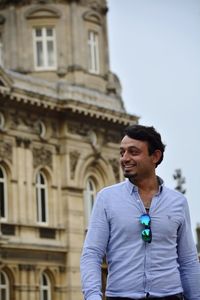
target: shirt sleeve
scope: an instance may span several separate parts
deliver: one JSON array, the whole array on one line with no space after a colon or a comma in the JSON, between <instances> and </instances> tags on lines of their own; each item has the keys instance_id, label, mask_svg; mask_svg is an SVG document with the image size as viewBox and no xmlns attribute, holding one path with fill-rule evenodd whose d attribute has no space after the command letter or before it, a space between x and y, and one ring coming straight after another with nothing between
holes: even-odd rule
<instances>
[{"instance_id":1,"label":"shirt sleeve","mask_svg":"<svg viewBox=\"0 0 200 300\"><path fill-rule=\"evenodd\" d=\"M85 240L81 257L81 262L80 264L81 272L82 290L84 295L84 299L89 300L100 300L102 297L102 288L101 273L102 261L105 254L108 241L109 237L109 225L103 199L100 192L97 196L93 209L87 234Z\"/></svg>"},{"instance_id":2,"label":"shirt sleeve","mask_svg":"<svg viewBox=\"0 0 200 300\"><path fill-rule=\"evenodd\" d=\"M178 231L178 259L183 290L184 292L184 300L200 300L200 264L198 260L197 250L194 242L191 227L190 217L188 204L186 198L183 209L183 221Z\"/></svg>"}]
</instances>

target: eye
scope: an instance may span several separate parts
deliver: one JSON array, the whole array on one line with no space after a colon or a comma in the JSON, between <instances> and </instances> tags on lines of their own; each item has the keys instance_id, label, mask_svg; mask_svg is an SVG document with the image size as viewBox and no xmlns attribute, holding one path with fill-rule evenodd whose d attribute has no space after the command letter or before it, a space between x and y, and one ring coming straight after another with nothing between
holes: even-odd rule
<instances>
[{"instance_id":1,"label":"eye","mask_svg":"<svg viewBox=\"0 0 200 300\"><path fill-rule=\"evenodd\" d=\"M141 152L135 149L134 150L130 150L130 154L134 156L141 154L139 153Z\"/></svg>"},{"instance_id":2,"label":"eye","mask_svg":"<svg viewBox=\"0 0 200 300\"><path fill-rule=\"evenodd\" d=\"M120 150L120 157L123 157L124 153L124 151L122 150Z\"/></svg>"}]
</instances>

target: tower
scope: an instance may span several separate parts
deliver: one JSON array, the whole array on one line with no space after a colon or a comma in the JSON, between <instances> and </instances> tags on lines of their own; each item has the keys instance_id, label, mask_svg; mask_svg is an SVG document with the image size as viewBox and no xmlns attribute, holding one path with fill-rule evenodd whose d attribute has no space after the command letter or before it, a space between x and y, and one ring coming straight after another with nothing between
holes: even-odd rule
<instances>
[{"instance_id":1,"label":"tower","mask_svg":"<svg viewBox=\"0 0 200 300\"><path fill-rule=\"evenodd\" d=\"M1 290L5 300L50 300L82 299L79 274L79 259L84 237L96 192L104 186L114 183L123 179L118 162L118 149L122 131L127 125L138 122L138 117L126 113L123 104L119 79L110 71L106 17L108 10L106 0L0 0L0 175L0 207L1 215L0 254Z\"/></svg>"}]
</instances>

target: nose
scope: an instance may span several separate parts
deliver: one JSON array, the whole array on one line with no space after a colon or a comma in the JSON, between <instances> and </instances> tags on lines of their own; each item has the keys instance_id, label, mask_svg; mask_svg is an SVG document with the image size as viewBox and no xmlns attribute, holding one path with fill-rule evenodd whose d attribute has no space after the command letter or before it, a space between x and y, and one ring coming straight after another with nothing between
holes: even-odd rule
<instances>
[{"instance_id":1,"label":"nose","mask_svg":"<svg viewBox=\"0 0 200 300\"><path fill-rule=\"evenodd\" d=\"M128 152L129 151L125 151L123 154L122 158L121 156L121 161L124 162L126 162L130 160L130 156Z\"/></svg>"}]
</instances>

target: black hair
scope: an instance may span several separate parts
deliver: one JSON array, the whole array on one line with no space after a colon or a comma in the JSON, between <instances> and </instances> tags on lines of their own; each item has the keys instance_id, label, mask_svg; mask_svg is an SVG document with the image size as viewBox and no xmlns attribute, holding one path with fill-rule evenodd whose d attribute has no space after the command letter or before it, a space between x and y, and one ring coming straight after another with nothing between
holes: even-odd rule
<instances>
[{"instance_id":1,"label":"black hair","mask_svg":"<svg viewBox=\"0 0 200 300\"><path fill-rule=\"evenodd\" d=\"M161 136L155 129L153 126L147 126L135 124L135 125L128 126L124 131L124 135L126 135L131 138L134 139L147 142L148 143L148 147L149 155L153 154L155 151L156 150L160 150L162 155L161 156L160 160L157 162L156 167L162 162L164 155L165 145L162 143Z\"/></svg>"}]
</instances>

